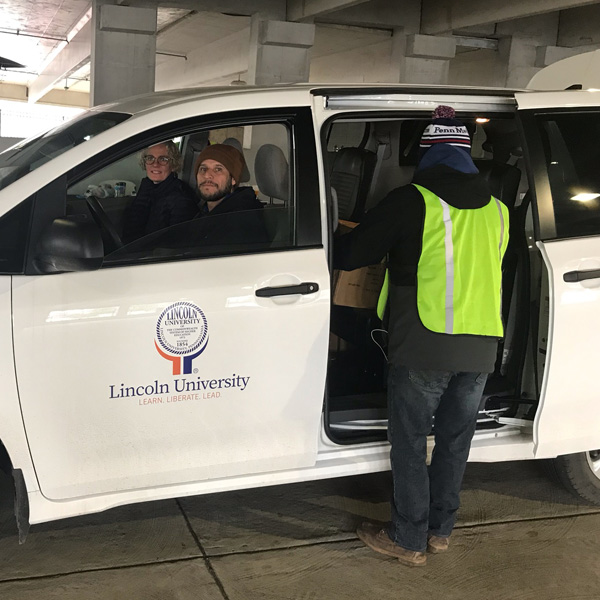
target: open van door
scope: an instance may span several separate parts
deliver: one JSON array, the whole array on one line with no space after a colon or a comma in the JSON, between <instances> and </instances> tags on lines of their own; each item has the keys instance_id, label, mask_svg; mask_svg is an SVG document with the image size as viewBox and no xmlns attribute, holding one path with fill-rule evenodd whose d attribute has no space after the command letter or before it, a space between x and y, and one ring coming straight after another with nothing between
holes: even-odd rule
<instances>
[{"instance_id":1,"label":"open van door","mask_svg":"<svg viewBox=\"0 0 600 600\"><path fill-rule=\"evenodd\" d=\"M600 448L600 395L597 382L597 350L600 337L600 143L600 92L580 91L559 92L521 93L516 95L530 169L530 183L532 187L536 241L546 266L548 281L547 305L548 315L547 353L540 396L540 403L534 422L535 457L541 458L590 451Z\"/></svg>"}]
</instances>

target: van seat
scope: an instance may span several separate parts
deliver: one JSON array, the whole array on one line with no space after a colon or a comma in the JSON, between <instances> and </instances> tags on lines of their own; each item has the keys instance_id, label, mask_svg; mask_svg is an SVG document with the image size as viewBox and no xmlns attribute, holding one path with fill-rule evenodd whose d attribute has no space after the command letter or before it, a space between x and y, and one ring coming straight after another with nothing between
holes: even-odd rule
<instances>
[{"instance_id":1,"label":"van seat","mask_svg":"<svg viewBox=\"0 0 600 600\"><path fill-rule=\"evenodd\" d=\"M276 200L288 206L290 196L289 181L289 166L286 158L281 148L272 144L264 144L259 149L256 154L254 167L255 177L258 189L264 196L268 197L271 204Z\"/></svg>"},{"instance_id":2,"label":"van seat","mask_svg":"<svg viewBox=\"0 0 600 600\"><path fill-rule=\"evenodd\" d=\"M339 149L335 156L330 177L330 184L337 192L339 220L360 221L365 211L365 207L371 184L377 160L377 156L374 152L364 149L352 147L347 147Z\"/></svg>"},{"instance_id":3,"label":"van seat","mask_svg":"<svg viewBox=\"0 0 600 600\"><path fill-rule=\"evenodd\" d=\"M480 172L489 183L492 194L503 202L510 211L515 207L521 176L521 170L517 167L513 165L492 160L484 160L478 159L473 161Z\"/></svg>"},{"instance_id":4,"label":"van seat","mask_svg":"<svg viewBox=\"0 0 600 600\"><path fill-rule=\"evenodd\" d=\"M182 157L183 161L181 172L181 178L184 183L187 183L192 190L196 189L197 185L194 167L197 159L200 154L209 143L209 131L205 131L189 135L182 151Z\"/></svg>"},{"instance_id":5,"label":"van seat","mask_svg":"<svg viewBox=\"0 0 600 600\"><path fill-rule=\"evenodd\" d=\"M272 144L264 144L257 152L254 165L254 173L259 192L268 198L268 204L263 211L265 223L270 240L277 246L288 244L291 240L292 227L290 198L289 169L288 162L281 148Z\"/></svg>"}]
</instances>

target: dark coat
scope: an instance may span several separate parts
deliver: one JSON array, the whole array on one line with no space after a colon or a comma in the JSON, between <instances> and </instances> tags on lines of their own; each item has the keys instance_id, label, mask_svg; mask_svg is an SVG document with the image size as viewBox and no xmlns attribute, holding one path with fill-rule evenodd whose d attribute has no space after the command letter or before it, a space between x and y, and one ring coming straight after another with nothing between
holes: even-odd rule
<instances>
[{"instance_id":1,"label":"dark coat","mask_svg":"<svg viewBox=\"0 0 600 600\"><path fill-rule=\"evenodd\" d=\"M113 260L127 259L132 255L182 256L191 258L257 250L268 247L269 239L265 225L263 204L256 198L253 188L245 187L237 189L210 212L198 211L197 206L195 217L171 227L166 228L132 242L112 255Z\"/></svg>"},{"instance_id":2,"label":"dark coat","mask_svg":"<svg viewBox=\"0 0 600 600\"><path fill-rule=\"evenodd\" d=\"M264 220L263 205L257 198L252 187L238 187L210 211L202 210L198 216L202 221L201 226L198 232L199 238L204 246L238 245L268 242L268 236Z\"/></svg>"},{"instance_id":3,"label":"dark coat","mask_svg":"<svg viewBox=\"0 0 600 600\"><path fill-rule=\"evenodd\" d=\"M171 173L165 180L156 184L146 177L142 180L138 193L126 211L123 232L123 242L127 243L154 232L191 219L198 213L197 200L195 194L187 185L177 178L176 173Z\"/></svg>"},{"instance_id":4,"label":"dark coat","mask_svg":"<svg viewBox=\"0 0 600 600\"><path fill-rule=\"evenodd\" d=\"M497 351L497 338L481 336L440 334L432 332L423 326L418 316L416 296L416 273L421 250L425 211L425 204L422 196L412 184L392 190L381 202L368 212L362 222L349 234L336 238L334 246L334 267L349 270L380 262L387 254L390 279L389 312L389 361L412 369L429 370L493 372ZM486 181L481 175L461 173L443 164L416 173L414 182L430 190L454 207L465 209L482 207L490 201L491 193Z\"/></svg>"}]
</instances>

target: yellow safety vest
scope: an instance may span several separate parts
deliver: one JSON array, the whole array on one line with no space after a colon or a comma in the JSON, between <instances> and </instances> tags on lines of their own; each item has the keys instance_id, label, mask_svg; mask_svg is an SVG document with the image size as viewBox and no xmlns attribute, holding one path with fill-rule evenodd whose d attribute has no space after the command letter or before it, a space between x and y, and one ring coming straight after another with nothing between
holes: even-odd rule
<instances>
[{"instance_id":1,"label":"yellow safety vest","mask_svg":"<svg viewBox=\"0 0 600 600\"><path fill-rule=\"evenodd\" d=\"M425 210L422 247L417 270L417 306L420 319L426 328L437 333L454 334L466 334L503 337L503 327L501 315L502 287L502 261L508 242L508 208L493 196L486 206L475 209L459 209L451 206L432 192L421 186L415 185L425 200ZM388 294L388 279L387 272L378 305L378 315L382 318Z\"/></svg>"}]
</instances>

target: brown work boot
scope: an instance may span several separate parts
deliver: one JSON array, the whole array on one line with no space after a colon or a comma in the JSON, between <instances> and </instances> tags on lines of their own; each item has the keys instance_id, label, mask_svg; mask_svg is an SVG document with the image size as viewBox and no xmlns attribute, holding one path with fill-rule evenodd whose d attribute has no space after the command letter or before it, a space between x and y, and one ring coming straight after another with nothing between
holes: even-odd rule
<instances>
[{"instance_id":1,"label":"brown work boot","mask_svg":"<svg viewBox=\"0 0 600 600\"><path fill-rule=\"evenodd\" d=\"M364 522L357 530L358 537L368 546L375 551L398 559L400 563L412 567L425 566L427 558L425 553L407 550L396 544L391 540L385 528L370 522Z\"/></svg>"},{"instance_id":2,"label":"brown work boot","mask_svg":"<svg viewBox=\"0 0 600 600\"><path fill-rule=\"evenodd\" d=\"M432 535L428 535L427 551L435 554L442 553L448 550L449 544L449 537L443 537Z\"/></svg>"}]
</instances>

